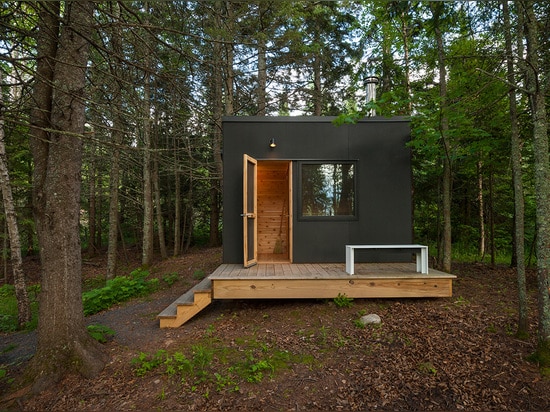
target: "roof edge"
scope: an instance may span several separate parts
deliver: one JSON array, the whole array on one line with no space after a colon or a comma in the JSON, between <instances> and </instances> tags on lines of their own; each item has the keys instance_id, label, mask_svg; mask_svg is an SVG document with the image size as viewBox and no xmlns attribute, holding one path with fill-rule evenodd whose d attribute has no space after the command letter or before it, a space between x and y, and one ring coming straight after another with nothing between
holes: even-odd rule
<instances>
[{"instance_id":1,"label":"roof edge","mask_svg":"<svg viewBox=\"0 0 550 412\"><path fill-rule=\"evenodd\" d=\"M338 117L334 116L223 116L221 121L226 123L237 122L243 123L247 122L270 123L288 122L309 123L313 122L322 123L331 123ZM386 117L380 116L373 117L365 117L357 121L357 123L382 122L410 122L412 118L403 116Z\"/></svg>"}]
</instances>

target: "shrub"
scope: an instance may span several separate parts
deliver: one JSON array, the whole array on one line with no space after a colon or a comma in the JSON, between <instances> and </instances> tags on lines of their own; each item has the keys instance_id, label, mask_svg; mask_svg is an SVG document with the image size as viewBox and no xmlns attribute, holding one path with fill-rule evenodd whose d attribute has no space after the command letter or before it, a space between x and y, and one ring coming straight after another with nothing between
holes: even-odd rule
<instances>
[{"instance_id":1,"label":"shrub","mask_svg":"<svg viewBox=\"0 0 550 412\"><path fill-rule=\"evenodd\" d=\"M92 324L87 327L88 332L92 338L96 340L101 343L106 343L109 337L116 335L113 330L106 326L98 324Z\"/></svg>"},{"instance_id":2,"label":"shrub","mask_svg":"<svg viewBox=\"0 0 550 412\"><path fill-rule=\"evenodd\" d=\"M353 298L348 297L344 294L339 293L337 297L333 300L336 305L337 306L341 308L350 307L353 305Z\"/></svg>"},{"instance_id":3,"label":"shrub","mask_svg":"<svg viewBox=\"0 0 550 412\"><path fill-rule=\"evenodd\" d=\"M18 305L14 285L6 284L0 287L0 332L15 332L18 328ZM39 285L32 285L27 288L32 317L31 321L24 325L24 330L32 330L36 328L37 323L38 301L38 294L40 289Z\"/></svg>"},{"instance_id":4,"label":"shrub","mask_svg":"<svg viewBox=\"0 0 550 412\"><path fill-rule=\"evenodd\" d=\"M165 274L162 279L166 283L170 286L172 286L179 278L179 277L178 273L167 273L169 274Z\"/></svg>"},{"instance_id":5,"label":"shrub","mask_svg":"<svg viewBox=\"0 0 550 412\"><path fill-rule=\"evenodd\" d=\"M206 276L205 271L201 269L198 269L194 271L193 275L193 279L198 280L203 280Z\"/></svg>"},{"instance_id":6,"label":"shrub","mask_svg":"<svg viewBox=\"0 0 550 412\"><path fill-rule=\"evenodd\" d=\"M88 291L83 294L83 303L85 316L92 315L108 308L115 304L129 300L131 298L144 295L154 290L158 284L158 279L145 280L150 272L140 269L136 269L128 276L117 277L108 281L105 287Z\"/></svg>"}]
</instances>

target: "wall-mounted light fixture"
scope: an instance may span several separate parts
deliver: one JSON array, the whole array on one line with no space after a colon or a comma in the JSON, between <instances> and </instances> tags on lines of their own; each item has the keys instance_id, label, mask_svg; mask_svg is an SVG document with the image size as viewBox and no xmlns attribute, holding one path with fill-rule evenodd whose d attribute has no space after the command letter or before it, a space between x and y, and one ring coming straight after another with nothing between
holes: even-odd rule
<instances>
[{"instance_id":1,"label":"wall-mounted light fixture","mask_svg":"<svg viewBox=\"0 0 550 412\"><path fill-rule=\"evenodd\" d=\"M269 146L270 148L274 148L276 147L276 143L275 138L271 138L269 142Z\"/></svg>"}]
</instances>

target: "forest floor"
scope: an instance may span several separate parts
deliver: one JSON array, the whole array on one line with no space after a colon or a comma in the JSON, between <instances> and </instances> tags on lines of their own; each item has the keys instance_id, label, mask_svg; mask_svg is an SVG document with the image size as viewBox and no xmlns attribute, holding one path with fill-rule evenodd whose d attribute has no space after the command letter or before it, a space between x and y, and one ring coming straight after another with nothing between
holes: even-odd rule
<instances>
[{"instance_id":1,"label":"forest floor","mask_svg":"<svg viewBox=\"0 0 550 412\"><path fill-rule=\"evenodd\" d=\"M197 249L183 256L156 263L150 272L156 277L177 273L180 278L170 287L166 287L145 298L136 299L88 318L88 322L109 326L116 334L103 346L110 360L98 378L87 380L77 376L69 376L34 398L18 399L9 392L5 382L20 371L35 349L35 333L0 334L0 369L7 368L8 376L0 381L0 390L5 391L0 410L67 411L193 410L198 411L236 410L287 411L304 410L479 410L550 410L549 380L541 377L537 364L526 360L536 347L536 281L534 271L529 271L528 280L532 322L529 340L519 340L514 336L517 316L515 271L503 266L493 268L483 264L454 264L456 278L453 298L420 299L291 300L216 301L181 328L160 330L156 315L177 297L197 282L197 271L211 272L221 261L221 249ZM99 257L84 264L85 276L95 277L105 272L104 258ZM360 327L358 320L363 314L378 313L382 324Z\"/></svg>"}]
</instances>

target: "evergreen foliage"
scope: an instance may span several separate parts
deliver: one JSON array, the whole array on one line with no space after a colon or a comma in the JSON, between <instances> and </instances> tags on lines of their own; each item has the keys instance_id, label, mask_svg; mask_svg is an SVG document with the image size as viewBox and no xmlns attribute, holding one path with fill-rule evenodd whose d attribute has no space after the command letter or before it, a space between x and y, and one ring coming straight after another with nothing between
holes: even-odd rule
<instances>
[{"instance_id":1,"label":"evergreen foliage","mask_svg":"<svg viewBox=\"0 0 550 412\"><path fill-rule=\"evenodd\" d=\"M439 256L448 227L444 225L446 211L450 213L453 256L493 263L513 263L515 242L524 242L526 264L539 264L540 294L546 293L548 282L548 212L547 168L547 112L550 60L547 30L550 7L547 1L509 2L510 32L503 31L503 2L364 1L320 2L258 0L247 2L224 1L94 2L93 26L81 28L92 33L85 38L90 47L85 89L76 101L85 102L86 130L79 138L83 143L80 214L81 243L90 256L106 246L125 248L143 245L145 222L155 227L155 243L177 256L192 246L220 243L222 170L221 121L223 115L337 115L336 124L352 123L376 109L378 116L411 116L415 242L430 244L430 250ZM58 133L49 126L31 127L31 117L37 106L31 87L40 82L38 48L36 29L48 14L38 14L46 5L51 15L55 2L3 2L0 14L0 60L3 125L11 184L24 255L38 254L37 221L33 213L36 161L32 157L28 137L39 129L48 134ZM515 239L509 88L515 89L525 210L525 239ZM155 286L140 273L109 281L103 292L85 292L85 313L92 313ZM376 75L380 81L376 102L365 103L364 77ZM9 260L9 240L4 229L0 235L4 266ZM444 206L443 186L452 183L449 211ZM63 23L69 2L62 2L54 21ZM511 56L506 55L506 35L512 44ZM514 71L507 73L506 58L510 57ZM442 178L446 166L450 166L449 177ZM549 312L547 297L541 312ZM0 222L5 228L5 217L0 214ZM152 208L155 217L144 213ZM445 79L445 95L440 94Z\"/></svg>"}]
</instances>

